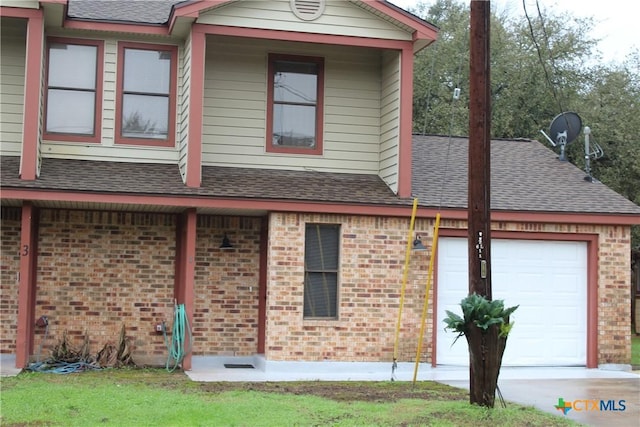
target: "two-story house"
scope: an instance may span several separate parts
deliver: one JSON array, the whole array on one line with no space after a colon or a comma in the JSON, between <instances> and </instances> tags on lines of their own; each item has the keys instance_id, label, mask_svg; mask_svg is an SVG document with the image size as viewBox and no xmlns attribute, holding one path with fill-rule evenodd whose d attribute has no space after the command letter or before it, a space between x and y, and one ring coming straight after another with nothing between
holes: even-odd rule
<instances>
[{"instance_id":1,"label":"two-story house","mask_svg":"<svg viewBox=\"0 0 640 427\"><path fill-rule=\"evenodd\" d=\"M435 42L438 28L384 0L284 0L130 1L1 0L0 128L2 189L2 273L0 352L15 355L16 366L24 368L46 337L36 318L48 316L48 349L65 332L79 342L86 333L94 350L115 338L124 323L138 363L163 364L168 352L156 325L171 321L175 304L184 304L193 333L192 356L254 356L266 361L389 362L393 355L404 259L414 196L420 200L415 229L429 249L435 214L442 212L441 239L422 360L433 364L464 363L443 331L442 314L466 294L466 139L412 136L413 54ZM508 364L597 366L606 363L629 364L629 225L640 223L640 208L598 183L585 183L578 168L556 161L552 152L535 141L495 141L493 216L496 241L495 296L521 306L505 360ZM399 361L410 361L415 357L429 253L412 253L400 332ZM544 173L531 170L532 157ZM182 367L191 368L191 354Z\"/></svg>"}]
</instances>

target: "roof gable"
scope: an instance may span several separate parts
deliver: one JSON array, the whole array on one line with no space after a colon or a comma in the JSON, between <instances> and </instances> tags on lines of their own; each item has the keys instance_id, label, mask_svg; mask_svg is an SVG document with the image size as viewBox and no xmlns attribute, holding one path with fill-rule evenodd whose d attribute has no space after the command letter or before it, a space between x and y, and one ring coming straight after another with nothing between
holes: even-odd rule
<instances>
[{"instance_id":1,"label":"roof gable","mask_svg":"<svg viewBox=\"0 0 640 427\"><path fill-rule=\"evenodd\" d=\"M325 34L412 41L412 29L398 22L393 22L383 19L355 4L347 1L335 2L327 2L323 13L314 20L305 20L298 17L294 8L289 0L273 0L266 2L258 0L247 0L238 2L229 2L227 5L201 12L195 22L204 24L289 31L307 33Z\"/></svg>"},{"instance_id":2,"label":"roof gable","mask_svg":"<svg viewBox=\"0 0 640 427\"><path fill-rule=\"evenodd\" d=\"M307 20L300 18L290 0L271 0L267 2L259 0L216 0L201 2L189 2L176 5L171 24L182 18L195 19L197 23L216 25L309 33L337 35L408 41L413 42L416 52L436 40L437 27L384 0L353 0L335 1L327 0L323 12L313 19Z\"/></svg>"}]
</instances>

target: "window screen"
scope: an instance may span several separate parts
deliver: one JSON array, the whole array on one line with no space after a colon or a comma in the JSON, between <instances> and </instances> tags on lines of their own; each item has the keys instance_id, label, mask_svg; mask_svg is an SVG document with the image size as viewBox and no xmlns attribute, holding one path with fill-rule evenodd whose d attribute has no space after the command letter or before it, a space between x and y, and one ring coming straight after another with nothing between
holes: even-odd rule
<instances>
[{"instance_id":1,"label":"window screen","mask_svg":"<svg viewBox=\"0 0 640 427\"><path fill-rule=\"evenodd\" d=\"M307 224L305 236L305 272L304 295L304 318L337 318L339 250L339 242L340 226L331 224Z\"/></svg>"}]
</instances>

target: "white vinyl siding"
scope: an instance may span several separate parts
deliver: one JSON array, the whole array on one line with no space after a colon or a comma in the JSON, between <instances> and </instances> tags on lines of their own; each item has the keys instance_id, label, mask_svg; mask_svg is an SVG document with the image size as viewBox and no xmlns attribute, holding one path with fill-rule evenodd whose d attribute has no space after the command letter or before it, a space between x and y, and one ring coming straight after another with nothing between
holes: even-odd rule
<instances>
[{"instance_id":1,"label":"white vinyl siding","mask_svg":"<svg viewBox=\"0 0 640 427\"><path fill-rule=\"evenodd\" d=\"M300 20L291 10L289 0L271 0L267 1L251 1L233 2L226 6L219 7L201 15L198 19L197 23L248 28L254 28L292 31L297 32L365 37L398 40L412 40L412 33L389 22L353 3L343 0L328 0L323 14L318 18L312 21Z\"/></svg>"},{"instance_id":2,"label":"white vinyl siding","mask_svg":"<svg viewBox=\"0 0 640 427\"><path fill-rule=\"evenodd\" d=\"M39 9L39 1L35 0L0 0L0 6L5 7L17 7L24 8Z\"/></svg>"},{"instance_id":3,"label":"white vinyl siding","mask_svg":"<svg viewBox=\"0 0 640 427\"><path fill-rule=\"evenodd\" d=\"M188 125L189 123L189 106L191 54L191 38L189 37L185 44L184 54L179 63L178 95L177 116L177 134L178 162L179 168L183 181L186 181L187 167L187 161L189 133Z\"/></svg>"},{"instance_id":4,"label":"white vinyl siding","mask_svg":"<svg viewBox=\"0 0 640 427\"><path fill-rule=\"evenodd\" d=\"M59 158L89 160L158 163L178 163L178 150L174 147L161 147L115 144L116 89L118 49L118 39L104 39L104 65L103 76L98 77L103 79L102 106L98 106L102 111L101 134L101 143L66 142L47 140L43 140L42 153L44 158ZM178 48L178 65L183 59L184 49ZM136 39L131 41L148 43L148 40ZM68 37L68 34L60 33L55 36ZM179 104L177 111L181 110ZM180 88L178 88L178 98Z\"/></svg>"},{"instance_id":5,"label":"white vinyl siding","mask_svg":"<svg viewBox=\"0 0 640 427\"><path fill-rule=\"evenodd\" d=\"M400 52L387 51L383 53L382 76L382 94L381 109L380 113L381 117L381 125L380 166L380 176L394 192L397 192L398 177L399 137L400 88Z\"/></svg>"},{"instance_id":6,"label":"white vinyl siding","mask_svg":"<svg viewBox=\"0 0 640 427\"><path fill-rule=\"evenodd\" d=\"M3 18L0 21L0 136L0 154L8 156L20 156L23 132L24 89L26 42L26 20Z\"/></svg>"},{"instance_id":7,"label":"white vinyl siding","mask_svg":"<svg viewBox=\"0 0 640 427\"><path fill-rule=\"evenodd\" d=\"M295 169L310 169L335 172L377 174L379 169L381 73L380 52L376 50L344 47L337 49L318 45L236 39L216 36L208 38L207 43L203 129L203 165ZM325 61L323 152L322 156L275 153L266 153L267 66L269 53L300 54L323 57Z\"/></svg>"},{"instance_id":8,"label":"white vinyl siding","mask_svg":"<svg viewBox=\"0 0 640 427\"><path fill-rule=\"evenodd\" d=\"M103 87L102 112L102 145L113 147L115 135L116 96L117 59L117 40L105 40L104 47Z\"/></svg>"}]
</instances>

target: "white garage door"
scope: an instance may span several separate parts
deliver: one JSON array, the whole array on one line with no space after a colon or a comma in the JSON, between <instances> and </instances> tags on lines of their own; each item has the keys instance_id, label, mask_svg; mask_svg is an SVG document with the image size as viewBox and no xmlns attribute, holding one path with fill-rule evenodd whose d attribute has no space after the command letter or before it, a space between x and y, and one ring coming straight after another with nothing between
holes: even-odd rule
<instances>
[{"instance_id":1,"label":"white garage door","mask_svg":"<svg viewBox=\"0 0 640 427\"><path fill-rule=\"evenodd\" d=\"M493 239L491 248L492 288L492 299L502 299L507 307L517 305L521 306L510 317L515 324L508 338L503 360L504 366L586 366L587 306L587 250L585 242L546 241ZM468 365L468 346L463 336L452 346L455 335L452 331L444 331L445 309L461 315L460 301L468 294L467 238L440 238L438 244L437 299L437 364Z\"/></svg>"}]
</instances>

